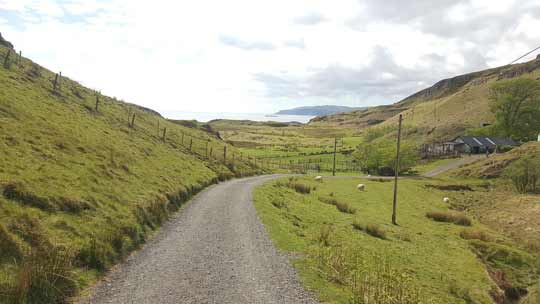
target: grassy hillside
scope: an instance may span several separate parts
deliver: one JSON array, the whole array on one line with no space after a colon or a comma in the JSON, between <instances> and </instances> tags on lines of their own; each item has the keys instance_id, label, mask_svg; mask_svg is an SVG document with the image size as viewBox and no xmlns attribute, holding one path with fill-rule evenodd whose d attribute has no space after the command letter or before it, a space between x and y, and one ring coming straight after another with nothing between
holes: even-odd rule
<instances>
[{"instance_id":1,"label":"grassy hillside","mask_svg":"<svg viewBox=\"0 0 540 304\"><path fill-rule=\"evenodd\" d=\"M455 176L462 176L482 178L494 178L499 177L504 169L514 161L526 156L536 156L540 155L540 142L529 142L506 153L490 155L491 157L460 168L451 173Z\"/></svg>"},{"instance_id":2,"label":"grassy hillside","mask_svg":"<svg viewBox=\"0 0 540 304\"><path fill-rule=\"evenodd\" d=\"M101 272L120 260L137 247L173 212L193 194L212 183L235 176L253 174L260 171L253 164L240 159L238 151L212 134L168 121L155 112L105 96L100 96L96 111L96 93L63 76L59 82L59 89L53 90L55 74L24 58L20 62L12 51L9 63L0 69L0 303L46 303L61 302L94 280ZM8 48L0 45L0 56L3 64ZM227 146L227 161L223 159L223 146Z\"/></svg>"},{"instance_id":3,"label":"grassy hillside","mask_svg":"<svg viewBox=\"0 0 540 304\"><path fill-rule=\"evenodd\" d=\"M404 114L404 123L409 129L409 133L414 137L420 138L424 142L429 141L450 140L463 133L467 129L479 127L482 122L493 122L494 118L489 108L488 91L491 84L501 80L519 77L526 77L540 80L540 60L537 59L526 63L511 65L463 75L441 81L431 87L414 94L393 105L375 107L349 113L324 116L318 117L312 120L309 125L327 127L333 127L337 126L363 128L369 127L378 128L397 125L398 114Z\"/></svg>"},{"instance_id":4,"label":"grassy hillside","mask_svg":"<svg viewBox=\"0 0 540 304\"><path fill-rule=\"evenodd\" d=\"M401 180L398 213L398 227L391 224L393 182L361 180L366 186L366 191L357 191L358 179L325 179L321 184L308 177L270 182L255 191L255 203L258 213L277 246L295 257L294 262L306 286L316 292L319 299L328 303L362 303L363 297L371 295L376 298L376 289L387 295L390 290L407 295L400 303L492 303L502 299L503 288L507 293L536 284L540 276L540 258L537 252L520 247L509 237L471 218L443 202L443 197L450 196L453 201L464 192L444 190L457 181L439 180ZM488 193L481 181L467 182L471 192ZM448 215L457 215L456 224L443 222ZM442 215L438 222L429 218L428 214ZM380 300L372 303L391 303Z\"/></svg>"}]
</instances>

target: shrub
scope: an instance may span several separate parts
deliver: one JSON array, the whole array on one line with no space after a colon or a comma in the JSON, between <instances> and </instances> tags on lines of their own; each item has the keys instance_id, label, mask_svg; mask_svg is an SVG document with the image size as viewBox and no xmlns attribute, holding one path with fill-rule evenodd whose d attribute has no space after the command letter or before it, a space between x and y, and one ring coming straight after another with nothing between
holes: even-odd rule
<instances>
[{"instance_id":1,"label":"shrub","mask_svg":"<svg viewBox=\"0 0 540 304\"><path fill-rule=\"evenodd\" d=\"M104 271L109 267L112 262L112 258L114 255L111 246L101 241L92 238L81 248L77 257L77 260L80 266L85 266L100 271Z\"/></svg>"},{"instance_id":2,"label":"shrub","mask_svg":"<svg viewBox=\"0 0 540 304\"><path fill-rule=\"evenodd\" d=\"M363 231L369 235L370 235L377 238L385 240L386 239L386 233L379 225L375 224L369 224L365 225L357 221L354 221L352 225L354 229L361 231Z\"/></svg>"},{"instance_id":3,"label":"shrub","mask_svg":"<svg viewBox=\"0 0 540 304\"><path fill-rule=\"evenodd\" d=\"M312 188L308 185L301 183L296 182L294 183L293 183L289 186L292 188L297 192L303 194L309 194L312 190Z\"/></svg>"},{"instance_id":4,"label":"shrub","mask_svg":"<svg viewBox=\"0 0 540 304\"><path fill-rule=\"evenodd\" d=\"M431 219L435 221L442 222L455 223L453 224L464 226L472 226L472 220L465 215L461 213L449 212L437 211L427 212L426 216Z\"/></svg>"},{"instance_id":5,"label":"shrub","mask_svg":"<svg viewBox=\"0 0 540 304\"><path fill-rule=\"evenodd\" d=\"M534 193L540 190L540 157L525 157L525 158L517 160L510 164L503 172L503 176L512 181L513 184L517 191L521 193Z\"/></svg>"}]
</instances>

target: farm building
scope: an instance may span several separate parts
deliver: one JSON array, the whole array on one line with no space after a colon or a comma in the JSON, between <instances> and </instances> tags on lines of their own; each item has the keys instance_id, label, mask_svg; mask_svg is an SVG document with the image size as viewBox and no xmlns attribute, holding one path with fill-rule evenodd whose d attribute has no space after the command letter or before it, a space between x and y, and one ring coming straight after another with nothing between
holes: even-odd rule
<instances>
[{"instance_id":1,"label":"farm building","mask_svg":"<svg viewBox=\"0 0 540 304\"><path fill-rule=\"evenodd\" d=\"M455 145L454 147L456 151L463 153L470 153L475 154L488 152L493 153L499 147L506 146L510 146L514 147L519 146L519 143L511 139L507 138L500 138L484 136L460 136L453 141Z\"/></svg>"}]
</instances>

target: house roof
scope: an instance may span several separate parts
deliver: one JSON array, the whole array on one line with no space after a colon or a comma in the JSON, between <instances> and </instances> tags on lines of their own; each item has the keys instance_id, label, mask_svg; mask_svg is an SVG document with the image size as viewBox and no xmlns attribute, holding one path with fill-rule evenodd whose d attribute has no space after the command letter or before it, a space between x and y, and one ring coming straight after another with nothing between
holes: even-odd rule
<instances>
[{"instance_id":1,"label":"house roof","mask_svg":"<svg viewBox=\"0 0 540 304\"><path fill-rule=\"evenodd\" d=\"M489 147L506 145L509 146L517 146L520 144L515 141L509 138L501 138L482 136L461 136L455 139L460 139L466 144L471 147L480 147L485 146Z\"/></svg>"}]
</instances>

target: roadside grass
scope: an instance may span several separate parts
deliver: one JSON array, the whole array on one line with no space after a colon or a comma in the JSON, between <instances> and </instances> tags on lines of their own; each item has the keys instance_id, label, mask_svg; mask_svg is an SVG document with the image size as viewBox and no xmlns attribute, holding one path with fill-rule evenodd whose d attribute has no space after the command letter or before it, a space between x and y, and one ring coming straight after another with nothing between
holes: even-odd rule
<instances>
[{"instance_id":1,"label":"roadside grass","mask_svg":"<svg viewBox=\"0 0 540 304\"><path fill-rule=\"evenodd\" d=\"M318 187L309 194L298 194L294 190L279 186L280 181L268 182L254 191L255 205L259 215L276 246L282 250L299 254L304 257L292 260L305 285L316 293L319 300L331 303L349 303L358 296L353 277L346 269L359 269L355 266L358 262L367 274L374 274L383 259L392 271L408 278L408 291L420 294L423 300L431 300L435 303L493 303L491 295L497 289L496 284L487 271L508 273L509 283L514 286L524 286L538 280L540 265L534 265L534 256L512 245L509 239L475 221L475 228L464 229L481 229L494 238L487 241L477 240L476 235L468 233L465 239L462 226L432 221L426 217L426 213L435 209L445 211L450 207L441 200L449 193L437 189L425 187L426 180L401 180L398 207L398 226L391 225L392 195L392 184L361 180L367 187L365 192L356 191L356 186L361 179L327 179L320 184L307 176L298 181ZM501 252L499 245L522 257L519 261L523 267L514 270L512 258L503 254L498 260L483 259L473 242L481 242L484 253ZM342 213L331 204L320 201L322 196L344 202L357 209L357 214ZM271 203L275 199L287 202L287 209L276 209ZM327 260L321 267L321 250L326 252ZM357 228L367 233L354 233Z\"/></svg>"},{"instance_id":2,"label":"roadside grass","mask_svg":"<svg viewBox=\"0 0 540 304\"><path fill-rule=\"evenodd\" d=\"M53 73L24 58L20 67L13 64L9 70L0 67L0 219L0 303L17 293L29 303L40 303L36 298L42 298L45 303L62 302L63 298L53 293L72 295L97 279L102 272L121 260L138 247L174 212L193 195L210 184L236 176L250 175L263 172L252 163L236 159L233 164L231 154L240 152L228 144L227 165L223 164L223 147L227 144L210 133L172 123L150 110L106 96L100 96L99 111L95 110L96 93L67 78L62 78L60 92L52 92ZM70 277L69 293L56 285L47 287L51 278L37 275L34 267L41 267L39 263L58 259L34 254L43 248L67 248L71 254L64 256ZM206 143L213 149L213 156L206 157ZM130 126L127 119L134 114L135 124ZM0 47L1 58L7 49ZM165 141L163 137L163 128L167 128ZM189 143L191 138L196 139L189 149Z\"/></svg>"}]
</instances>

